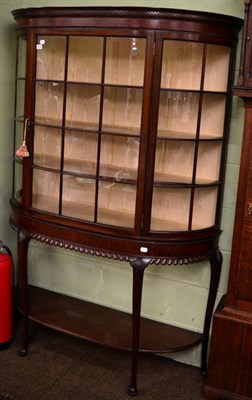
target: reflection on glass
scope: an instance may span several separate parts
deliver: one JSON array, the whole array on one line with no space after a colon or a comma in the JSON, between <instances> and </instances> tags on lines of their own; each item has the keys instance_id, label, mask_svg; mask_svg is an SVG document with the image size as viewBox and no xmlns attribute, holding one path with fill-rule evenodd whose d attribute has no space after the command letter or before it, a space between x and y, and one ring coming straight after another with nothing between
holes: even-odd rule
<instances>
[{"instance_id":1,"label":"reflection on glass","mask_svg":"<svg viewBox=\"0 0 252 400\"><path fill-rule=\"evenodd\" d=\"M67 88L66 120L66 126L71 127L75 127L88 129L97 130L99 125L100 107L100 87L93 85L85 85L69 84Z\"/></svg>"},{"instance_id":2,"label":"reflection on glass","mask_svg":"<svg viewBox=\"0 0 252 400\"><path fill-rule=\"evenodd\" d=\"M32 207L37 209L54 213L58 214L59 210L59 196L60 174L37 169L33 169L33 176L32 199Z\"/></svg>"},{"instance_id":3,"label":"reflection on glass","mask_svg":"<svg viewBox=\"0 0 252 400\"><path fill-rule=\"evenodd\" d=\"M100 176L107 176L116 178L117 180L124 179L137 179L138 164L139 152L139 139L135 138L125 137L110 135L102 135L101 144L100 167Z\"/></svg>"},{"instance_id":4,"label":"reflection on glass","mask_svg":"<svg viewBox=\"0 0 252 400\"><path fill-rule=\"evenodd\" d=\"M23 164L16 162L14 164L14 197L17 201L22 202L22 165Z\"/></svg>"},{"instance_id":5,"label":"reflection on glass","mask_svg":"<svg viewBox=\"0 0 252 400\"><path fill-rule=\"evenodd\" d=\"M111 37L107 39L106 55L105 74L105 83L108 84L129 85L142 86L144 77L145 55L146 39L140 38L115 38Z\"/></svg>"},{"instance_id":6,"label":"reflection on glass","mask_svg":"<svg viewBox=\"0 0 252 400\"><path fill-rule=\"evenodd\" d=\"M65 62L65 58L66 40L64 36L46 36L38 36L36 50L37 48L36 71L36 79L64 80Z\"/></svg>"},{"instance_id":7,"label":"reflection on glass","mask_svg":"<svg viewBox=\"0 0 252 400\"><path fill-rule=\"evenodd\" d=\"M126 133L139 134L140 130L141 123L142 109L142 101L143 93L142 89L125 88L109 87L105 87L104 93L103 116L103 120L102 127L104 131L116 132L121 133Z\"/></svg>"},{"instance_id":8,"label":"reflection on glass","mask_svg":"<svg viewBox=\"0 0 252 400\"><path fill-rule=\"evenodd\" d=\"M54 82L37 82L36 85L35 108L35 122L46 123L54 125L61 125L62 123L63 101L64 85Z\"/></svg>"},{"instance_id":9,"label":"reflection on glass","mask_svg":"<svg viewBox=\"0 0 252 400\"><path fill-rule=\"evenodd\" d=\"M206 62L205 71L204 86L204 90L215 91L226 91L227 89L229 65L230 54L230 50L228 47L213 45L208 44L206 48Z\"/></svg>"},{"instance_id":10,"label":"reflection on glass","mask_svg":"<svg viewBox=\"0 0 252 400\"><path fill-rule=\"evenodd\" d=\"M34 126L34 164L41 166L44 166L49 168L60 169L61 145L61 131L60 129L44 127L40 126Z\"/></svg>"},{"instance_id":11,"label":"reflection on glass","mask_svg":"<svg viewBox=\"0 0 252 400\"><path fill-rule=\"evenodd\" d=\"M158 122L158 137L193 138L196 136L198 114L199 100L199 94L190 92L180 92L164 91L160 93L159 115Z\"/></svg>"},{"instance_id":12,"label":"reflection on glass","mask_svg":"<svg viewBox=\"0 0 252 400\"><path fill-rule=\"evenodd\" d=\"M98 138L97 134L76 131L66 130L65 133L64 161L64 170L69 171L87 174L94 175L96 174L97 160Z\"/></svg>"},{"instance_id":13,"label":"reflection on glass","mask_svg":"<svg viewBox=\"0 0 252 400\"><path fill-rule=\"evenodd\" d=\"M98 213L97 222L105 224L125 227L130 228L134 227L135 212L136 194L136 186L132 185L116 183L112 182L99 182L98 207Z\"/></svg>"},{"instance_id":14,"label":"reflection on glass","mask_svg":"<svg viewBox=\"0 0 252 400\"><path fill-rule=\"evenodd\" d=\"M219 180L220 162L221 159L222 143L210 142L205 143L201 142L199 144L197 164L196 181L197 184L204 183L213 183Z\"/></svg>"},{"instance_id":15,"label":"reflection on glass","mask_svg":"<svg viewBox=\"0 0 252 400\"><path fill-rule=\"evenodd\" d=\"M68 69L68 81L76 81L90 83L100 83L101 81L102 64L103 46L103 38L95 37L70 37L69 42Z\"/></svg>"},{"instance_id":16,"label":"reflection on glass","mask_svg":"<svg viewBox=\"0 0 252 400\"><path fill-rule=\"evenodd\" d=\"M193 167L194 159L194 154L195 144L191 142L178 142L166 140L158 140L156 148L155 169L154 180L157 181L169 182L188 183L192 182Z\"/></svg>"},{"instance_id":17,"label":"reflection on glass","mask_svg":"<svg viewBox=\"0 0 252 400\"><path fill-rule=\"evenodd\" d=\"M226 96L221 94L204 94L203 99L201 119L200 128L200 138L215 138L222 137L223 135L224 124L225 114L226 100Z\"/></svg>"},{"instance_id":18,"label":"reflection on glass","mask_svg":"<svg viewBox=\"0 0 252 400\"><path fill-rule=\"evenodd\" d=\"M164 41L162 65L161 86L163 88L170 88L181 89L196 90L200 89L203 54L203 44L199 43L180 41L169 40Z\"/></svg>"},{"instance_id":19,"label":"reflection on glass","mask_svg":"<svg viewBox=\"0 0 252 400\"><path fill-rule=\"evenodd\" d=\"M26 76L26 52L27 42L26 37L20 36L22 37L18 37L18 62L17 77L21 78L25 78Z\"/></svg>"},{"instance_id":20,"label":"reflection on glass","mask_svg":"<svg viewBox=\"0 0 252 400\"><path fill-rule=\"evenodd\" d=\"M152 204L151 225L151 230L162 231L183 231L188 230L189 218L190 201L191 189L181 188L162 188L154 187L153 194Z\"/></svg>"},{"instance_id":21,"label":"reflection on glass","mask_svg":"<svg viewBox=\"0 0 252 400\"><path fill-rule=\"evenodd\" d=\"M64 175L63 180L62 208L62 214L70 217L90 221L94 221L95 188L96 184L95 180L87 179L83 177L76 177Z\"/></svg>"},{"instance_id":22,"label":"reflection on glass","mask_svg":"<svg viewBox=\"0 0 252 400\"><path fill-rule=\"evenodd\" d=\"M16 118L24 118L24 107L25 89L25 80L18 79L16 83Z\"/></svg>"},{"instance_id":23,"label":"reflection on glass","mask_svg":"<svg viewBox=\"0 0 252 400\"><path fill-rule=\"evenodd\" d=\"M193 211L192 230L207 228L213 226L215 222L215 218L217 201L217 196L218 192L217 187L205 187L195 189L194 202Z\"/></svg>"}]
</instances>

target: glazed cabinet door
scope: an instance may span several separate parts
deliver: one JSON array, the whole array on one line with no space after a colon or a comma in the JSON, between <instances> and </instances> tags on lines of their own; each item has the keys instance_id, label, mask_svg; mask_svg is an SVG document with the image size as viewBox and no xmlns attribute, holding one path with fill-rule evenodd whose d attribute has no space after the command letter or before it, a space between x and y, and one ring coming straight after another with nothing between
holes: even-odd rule
<instances>
[{"instance_id":1,"label":"glazed cabinet door","mask_svg":"<svg viewBox=\"0 0 252 400\"><path fill-rule=\"evenodd\" d=\"M147 214L151 214L146 221L146 229L150 220L150 230L159 232L166 231L188 231L204 229L215 226L217 205L222 177L223 145L225 138L225 116L228 92L228 82L230 58L230 51L229 47L213 44L205 44L199 41L172 39L167 35L157 35L155 69L160 71L160 78L155 78L154 89L154 98L158 99L157 112L152 121L153 133L150 148L150 159L154 160L154 173L149 182L153 182L148 189L152 197L152 204Z\"/></svg>"},{"instance_id":2,"label":"glazed cabinet door","mask_svg":"<svg viewBox=\"0 0 252 400\"><path fill-rule=\"evenodd\" d=\"M136 222L136 205L141 197L138 186L140 161L144 169L144 160L141 161L140 150L146 141L147 133L147 124L143 122L143 116L148 114L146 110L145 92L150 84L145 85L146 70L151 68L146 64L148 39L146 35L138 37L129 32L128 36L114 35L74 34L70 35L40 34L36 35L36 50L34 92L35 99L33 133L32 188L31 205L33 209L89 223L94 223L120 227L134 230Z\"/></svg>"}]
</instances>

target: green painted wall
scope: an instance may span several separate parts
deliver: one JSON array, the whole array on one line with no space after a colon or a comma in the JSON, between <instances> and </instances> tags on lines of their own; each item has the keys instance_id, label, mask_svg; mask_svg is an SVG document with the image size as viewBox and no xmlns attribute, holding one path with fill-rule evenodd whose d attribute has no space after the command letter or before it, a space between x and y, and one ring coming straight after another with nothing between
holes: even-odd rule
<instances>
[{"instance_id":1,"label":"green painted wall","mask_svg":"<svg viewBox=\"0 0 252 400\"><path fill-rule=\"evenodd\" d=\"M29 259L29 279L33 284L123 310L129 311L131 307L131 268L126 262L116 262L50 247L33 241L30 246ZM12 232L8 225L10 211L9 200L11 193L12 167L12 145L15 48L15 26L10 13L12 9L24 7L60 6L87 6L91 5L128 6L150 6L147 0L110 1L100 0L72 0L0 0L0 143L0 237L16 254L16 234ZM189 266L169 267L152 266L146 269L143 294L143 314L151 318L198 331L202 331L204 312L207 299L209 280L209 262ZM239 167L240 150L243 122L243 108L240 100L234 97L226 173L226 181L222 214L222 224L223 233L220 240L220 247L224 258L222 275L218 295L218 300L226 290L229 266L234 214ZM152 0L151 7L181 8L221 13L243 17L243 0ZM199 365L200 355L200 348L176 354L172 357L184 362Z\"/></svg>"},{"instance_id":2,"label":"green painted wall","mask_svg":"<svg viewBox=\"0 0 252 400\"><path fill-rule=\"evenodd\" d=\"M13 132L14 98L14 91L15 59L15 49L16 45L15 32L15 24L12 19L10 12L14 7L21 7L21 1L9 0L11 1L0 1L0 239L15 251L16 236L8 226L8 222L10 213L9 204L9 199L11 195L12 183L12 162Z\"/></svg>"}]
</instances>

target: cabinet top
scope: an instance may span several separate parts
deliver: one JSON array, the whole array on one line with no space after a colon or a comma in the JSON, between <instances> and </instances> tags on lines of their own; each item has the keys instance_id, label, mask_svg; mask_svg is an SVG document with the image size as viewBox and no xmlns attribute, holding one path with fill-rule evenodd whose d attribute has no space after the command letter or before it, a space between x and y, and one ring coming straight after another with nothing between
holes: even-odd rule
<instances>
[{"instance_id":1,"label":"cabinet top","mask_svg":"<svg viewBox=\"0 0 252 400\"><path fill-rule=\"evenodd\" d=\"M16 9L11 12L20 27L33 27L64 26L68 27L85 26L94 26L94 22L100 26L109 27L130 27L150 29L167 29L171 23L176 25L175 30L183 29L183 25L194 22L197 24L210 24L217 32L223 29L232 28L232 31L239 29L242 24L242 20L236 17L221 14L198 11L159 8L137 7L41 7L36 8ZM120 24L117 22L120 18Z\"/></svg>"}]
</instances>

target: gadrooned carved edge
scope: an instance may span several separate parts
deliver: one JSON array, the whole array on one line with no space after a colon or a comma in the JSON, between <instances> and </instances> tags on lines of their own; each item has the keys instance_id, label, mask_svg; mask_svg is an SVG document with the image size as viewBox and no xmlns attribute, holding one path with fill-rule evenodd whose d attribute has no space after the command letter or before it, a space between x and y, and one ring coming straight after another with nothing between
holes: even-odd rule
<instances>
[{"instance_id":1,"label":"gadrooned carved edge","mask_svg":"<svg viewBox=\"0 0 252 400\"><path fill-rule=\"evenodd\" d=\"M87 247L82 245L71 243L65 241L52 238L42 234L29 232L17 226L11 218L8 224L17 232L22 232L24 236L37 241L65 249L72 250L89 255L93 255L115 260L132 262L135 259L140 257L124 255L123 254L111 253L107 251L99 250ZM210 259L212 253L211 251L207 253L198 256L189 257L178 257L166 258L152 257L148 258L148 265L185 265L196 263Z\"/></svg>"},{"instance_id":2,"label":"gadrooned carved edge","mask_svg":"<svg viewBox=\"0 0 252 400\"><path fill-rule=\"evenodd\" d=\"M138 7L101 7L50 7L26 8L13 10L12 14L16 20L25 18L62 17L79 18L84 17L90 17L88 18L96 17L107 18L111 17L133 18L164 18L192 20L203 22L209 22L216 23L216 19L219 23L230 24L236 22L238 18L219 14L209 13L201 11L197 11L193 12L189 10L177 9Z\"/></svg>"}]
</instances>

